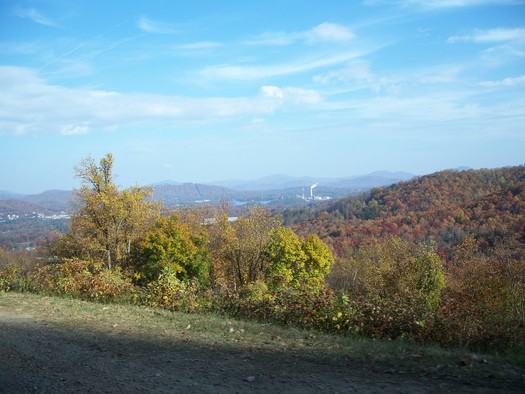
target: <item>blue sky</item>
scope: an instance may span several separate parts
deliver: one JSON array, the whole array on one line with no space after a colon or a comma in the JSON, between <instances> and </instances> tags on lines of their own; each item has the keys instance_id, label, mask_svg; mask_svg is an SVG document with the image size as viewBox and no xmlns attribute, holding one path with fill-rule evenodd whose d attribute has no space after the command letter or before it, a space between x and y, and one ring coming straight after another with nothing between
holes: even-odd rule
<instances>
[{"instance_id":1,"label":"blue sky","mask_svg":"<svg viewBox=\"0 0 525 394\"><path fill-rule=\"evenodd\" d=\"M174 1L17 0L0 2L0 189L33 194L48 189L69 189L77 185L72 168L88 155L98 159L108 152L115 154L119 185L147 184L166 179L195 182L208 182L226 179L253 179L277 173L299 176L339 177L363 174L377 170L406 171L419 175L464 165L480 169L525 163L525 0L362 0Z\"/></svg>"}]
</instances>

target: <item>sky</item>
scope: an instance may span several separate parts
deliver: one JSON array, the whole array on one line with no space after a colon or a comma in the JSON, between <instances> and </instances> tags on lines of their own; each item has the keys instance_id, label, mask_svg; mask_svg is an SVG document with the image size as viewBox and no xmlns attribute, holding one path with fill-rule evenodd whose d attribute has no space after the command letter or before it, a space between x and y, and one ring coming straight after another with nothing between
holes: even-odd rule
<instances>
[{"instance_id":1,"label":"sky","mask_svg":"<svg viewBox=\"0 0 525 394\"><path fill-rule=\"evenodd\" d=\"M277 173L294 176L337 177L360 175L379 170L404 171L419 175L455 167L490 168L525 164L525 0L273 0L257 1L231 0L160 1L116 0L0 0L0 190L34 194L50 189L68 189L79 186L73 168L89 155L97 161L110 151L115 157L116 182L121 186L145 185L164 180L204 183L228 179L255 179Z\"/></svg>"}]
</instances>

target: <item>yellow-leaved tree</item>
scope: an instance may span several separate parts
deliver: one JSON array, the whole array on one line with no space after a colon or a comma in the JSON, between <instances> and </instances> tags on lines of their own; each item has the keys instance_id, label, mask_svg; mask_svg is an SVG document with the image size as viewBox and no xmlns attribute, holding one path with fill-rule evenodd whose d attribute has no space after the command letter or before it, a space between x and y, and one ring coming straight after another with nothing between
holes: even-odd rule
<instances>
[{"instance_id":1,"label":"yellow-leaved tree","mask_svg":"<svg viewBox=\"0 0 525 394\"><path fill-rule=\"evenodd\" d=\"M321 239L314 235L312 235L304 239L299 238L290 228L281 227L273 230L270 236L270 240L266 255L268 262L266 272L267 280L272 288L277 289L289 288L302 289L314 293L322 290L325 284L325 277L329 272L331 267L334 262L334 258L328 247Z\"/></svg>"},{"instance_id":2,"label":"yellow-leaved tree","mask_svg":"<svg viewBox=\"0 0 525 394\"><path fill-rule=\"evenodd\" d=\"M233 289L239 289L258 280L263 280L268 263L266 252L269 244L271 231L280 225L280 218L261 207L250 208L243 216L233 222L229 221L228 217L225 211L218 215L210 229L210 244L213 261L213 278L215 286L219 282Z\"/></svg>"},{"instance_id":3,"label":"yellow-leaved tree","mask_svg":"<svg viewBox=\"0 0 525 394\"><path fill-rule=\"evenodd\" d=\"M152 195L152 188L135 186L121 191L114 182L113 172L114 156L109 152L97 164L92 157L85 158L75 169L75 173L82 183L81 188L74 191L72 202L74 208L70 231L58 241L55 248L59 257L75 257L83 259L102 261L110 269L116 264L122 264L126 262L130 254L132 245L160 216L160 204L148 200Z\"/></svg>"}]
</instances>

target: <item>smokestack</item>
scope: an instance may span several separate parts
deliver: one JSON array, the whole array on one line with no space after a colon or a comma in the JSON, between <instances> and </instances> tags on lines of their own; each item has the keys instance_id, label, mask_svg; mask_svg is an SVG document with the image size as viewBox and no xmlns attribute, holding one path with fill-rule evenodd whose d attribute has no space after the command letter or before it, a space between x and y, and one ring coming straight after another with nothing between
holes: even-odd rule
<instances>
[{"instance_id":1,"label":"smokestack","mask_svg":"<svg viewBox=\"0 0 525 394\"><path fill-rule=\"evenodd\" d=\"M313 184L310 188L310 199L313 199L313 189L318 186L317 182L316 184Z\"/></svg>"}]
</instances>

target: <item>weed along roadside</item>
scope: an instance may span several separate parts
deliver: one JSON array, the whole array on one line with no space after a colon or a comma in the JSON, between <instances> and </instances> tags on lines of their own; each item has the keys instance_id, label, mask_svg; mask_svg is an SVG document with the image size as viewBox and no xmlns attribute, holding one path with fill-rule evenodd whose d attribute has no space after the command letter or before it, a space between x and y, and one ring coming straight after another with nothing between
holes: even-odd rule
<instances>
[{"instance_id":1,"label":"weed along roadside","mask_svg":"<svg viewBox=\"0 0 525 394\"><path fill-rule=\"evenodd\" d=\"M4 393L37 392L205 392L335 392L375 392L379 389L394 392L519 392L525 382L524 369L511 360L493 355L447 350L441 348L420 346L400 341L383 341L354 337L333 336L315 332L226 318L211 314L188 314L151 307L96 303L64 298L15 293L0 294L1 355L1 382Z\"/></svg>"}]
</instances>

